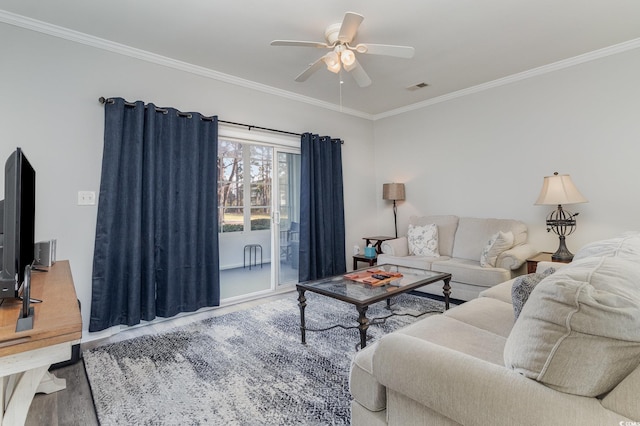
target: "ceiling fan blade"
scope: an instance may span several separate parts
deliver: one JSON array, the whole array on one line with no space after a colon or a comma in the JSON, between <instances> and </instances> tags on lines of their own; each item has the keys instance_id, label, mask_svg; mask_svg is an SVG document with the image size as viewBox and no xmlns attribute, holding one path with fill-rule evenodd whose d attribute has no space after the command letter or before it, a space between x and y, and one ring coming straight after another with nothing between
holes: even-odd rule
<instances>
[{"instance_id":1,"label":"ceiling fan blade","mask_svg":"<svg viewBox=\"0 0 640 426\"><path fill-rule=\"evenodd\" d=\"M404 46L389 45L377 44L358 44L353 48L359 53L390 56L409 59L413 58L415 51L414 47Z\"/></svg>"},{"instance_id":2,"label":"ceiling fan blade","mask_svg":"<svg viewBox=\"0 0 640 426\"><path fill-rule=\"evenodd\" d=\"M311 75L324 66L324 64L325 64L323 60L324 56L320 57L317 61L313 63L305 70L295 78L295 81L299 82L303 82L307 80Z\"/></svg>"},{"instance_id":3,"label":"ceiling fan blade","mask_svg":"<svg viewBox=\"0 0 640 426\"><path fill-rule=\"evenodd\" d=\"M303 41L285 40L275 40L270 43L271 46L289 46L306 47L327 48L332 47L327 44L322 42Z\"/></svg>"},{"instance_id":4,"label":"ceiling fan blade","mask_svg":"<svg viewBox=\"0 0 640 426\"><path fill-rule=\"evenodd\" d=\"M356 59L351 67L350 65L348 72L350 72L358 85L361 87L366 87L372 84L372 81L361 65Z\"/></svg>"},{"instance_id":5,"label":"ceiling fan blade","mask_svg":"<svg viewBox=\"0 0 640 426\"><path fill-rule=\"evenodd\" d=\"M346 12L341 26L339 31L338 40L344 43L348 43L352 42L355 36L360 25L364 18L363 16L352 12Z\"/></svg>"}]
</instances>

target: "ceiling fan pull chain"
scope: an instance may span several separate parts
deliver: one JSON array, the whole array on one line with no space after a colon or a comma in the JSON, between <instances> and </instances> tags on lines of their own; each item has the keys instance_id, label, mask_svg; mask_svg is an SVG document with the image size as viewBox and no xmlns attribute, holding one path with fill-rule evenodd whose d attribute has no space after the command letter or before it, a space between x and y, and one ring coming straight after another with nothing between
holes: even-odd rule
<instances>
[{"instance_id":1,"label":"ceiling fan pull chain","mask_svg":"<svg viewBox=\"0 0 640 426\"><path fill-rule=\"evenodd\" d=\"M343 84L342 73L342 69L339 74L339 96L340 108L340 112L343 112L342 101L342 88Z\"/></svg>"}]
</instances>

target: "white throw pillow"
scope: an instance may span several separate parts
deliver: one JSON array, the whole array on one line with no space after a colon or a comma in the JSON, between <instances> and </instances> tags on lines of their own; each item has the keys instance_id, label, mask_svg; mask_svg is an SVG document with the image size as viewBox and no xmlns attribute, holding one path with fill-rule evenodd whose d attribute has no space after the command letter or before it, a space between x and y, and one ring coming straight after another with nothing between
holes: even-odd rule
<instances>
[{"instance_id":1,"label":"white throw pillow","mask_svg":"<svg viewBox=\"0 0 640 426\"><path fill-rule=\"evenodd\" d=\"M407 236L410 256L411 255L433 257L439 257L438 242L438 228L436 224L431 224L423 226L415 226L410 224L408 230L408 234Z\"/></svg>"},{"instance_id":2,"label":"white throw pillow","mask_svg":"<svg viewBox=\"0 0 640 426\"><path fill-rule=\"evenodd\" d=\"M510 231L506 233L499 231L491 237L482 252L480 260L480 265L483 267L495 267L498 256L503 252L511 248L514 242L514 234Z\"/></svg>"}]
</instances>

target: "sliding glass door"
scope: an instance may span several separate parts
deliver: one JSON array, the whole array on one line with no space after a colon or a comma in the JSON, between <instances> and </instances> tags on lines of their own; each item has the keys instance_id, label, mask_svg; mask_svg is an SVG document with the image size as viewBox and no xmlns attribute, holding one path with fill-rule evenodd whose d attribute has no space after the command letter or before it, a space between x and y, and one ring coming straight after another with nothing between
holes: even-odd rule
<instances>
[{"instance_id":1,"label":"sliding glass door","mask_svg":"<svg viewBox=\"0 0 640 426\"><path fill-rule=\"evenodd\" d=\"M218 143L218 190L221 299L230 301L277 290L282 285L296 283L298 276L298 240L299 218L300 155L295 148L284 148L258 141L220 137Z\"/></svg>"},{"instance_id":2,"label":"sliding glass door","mask_svg":"<svg viewBox=\"0 0 640 426\"><path fill-rule=\"evenodd\" d=\"M298 263L300 208L300 153L277 151L276 174L277 178L275 188L273 224L278 238L274 239L275 247L274 252L279 253L275 274L275 281L279 285L293 284L298 282Z\"/></svg>"}]
</instances>

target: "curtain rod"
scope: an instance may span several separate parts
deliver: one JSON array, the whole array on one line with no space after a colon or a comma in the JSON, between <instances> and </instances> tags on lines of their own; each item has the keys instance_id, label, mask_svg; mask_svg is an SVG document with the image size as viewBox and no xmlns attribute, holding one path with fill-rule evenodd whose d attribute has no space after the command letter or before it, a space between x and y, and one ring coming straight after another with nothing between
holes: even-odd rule
<instances>
[{"instance_id":1,"label":"curtain rod","mask_svg":"<svg viewBox=\"0 0 640 426\"><path fill-rule=\"evenodd\" d=\"M280 130L268 128L257 126L240 123L222 120L219 119L217 122L222 123L244 127L246 127L250 131L253 129L255 129L272 132L291 135L298 136L302 136L302 134L298 133Z\"/></svg>"},{"instance_id":2,"label":"curtain rod","mask_svg":"<svg viewBox=\"0 0 640 426\"><path fill-rule=\"evenodd\" d=\"M250 131L253 129L255 129L272 132L297 136L302 136L302 134L293 132L286 131L263 127L235 122L228 121L219 119L218 122L237 126L246 127ZM98 101L102 104L108 103L112 103L115 101L110 98L100 97ZM156 111L159 112L167 113L168 110L156 107ZM125 101L125 106L133 107L137 104L131 103ZM187 113L178 112L179 115L184 116L191 116ZM202 120L212 120L212 117L204 117L203 115Z\"/></svg>"}]
</instances>

